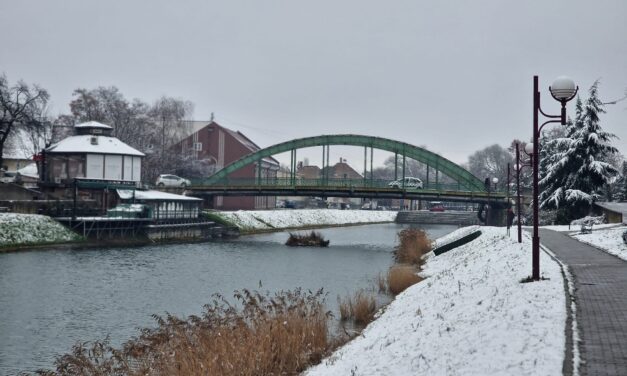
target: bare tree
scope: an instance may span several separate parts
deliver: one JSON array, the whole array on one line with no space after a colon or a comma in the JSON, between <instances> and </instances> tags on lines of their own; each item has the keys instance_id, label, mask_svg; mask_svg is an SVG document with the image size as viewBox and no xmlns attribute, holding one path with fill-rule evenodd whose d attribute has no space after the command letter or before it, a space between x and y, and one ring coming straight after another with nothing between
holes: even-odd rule
<instances>
[{"instance_id":1,"label":"bare tree","mask_svg":"<svg viewBox=\"0 0 627 376\"><path fill-rule=\"evenodd\" d=\"M103 122L113 127L113 136L146 154L142 170L143 180L152 181L159 173L176 173L181 170L186 174L195 174L208 169L207 164L202 161L193 161L179 150L173 150L171 146L186 136L184 119L192 115L193 104L188 101L164 96L160 98L151 106L138 99L127 100L116 86L106 87L102 86L91 90L80 88L73 91L74 98L70 104L72 115L59 118L61 123L68 124L73 118L74 122L95 121Z\"/></svg>"},{"instance_id":2,"label":"bare tree","mask_svg":"<svg viewBox=\"0 0 627 376\"><path fill-rule=\"evenodd\" d=\"M162 96L153 105L148 112L153 121L155 126L155 133L161 154L165 155L167 150L173 143L178 141L183 137L184 127L183 120L191 115L193 111L193 104L190 102L170 97Z\"/></svg>"},{"instance_id":3,"label":"bare tree","mask_svg":"<svg viewBox=\"0 0 627 376\"><path fill-rule=\"evenodd\" d=\"M21 81L10 87L6 74L0 75L0 165L2 165L3 159L4 146L12 133L17 129L23 129L30 133L31 132L40 131L44 124L41 117L42 113L45 109L49 96L46 90L36 85L30 87L25 82Z\"/></svg>"},{"instance_id":4,"label":"bare tree","mask_svg":"<svg viewBox=\"0 0 627 376\"><path fill-rule=\"evenodd\" d=\"M494 144L476 152L469 156L468 165L469 171L479 178L489 178L491 179L495 177L499 180L499 185L506 184L507 176L507 165L508 163L512 164L513 158L509 151L497 144Z\"/></svg>"},{"instance_id":5,"label":"bare tree","mask_svg":"<svg viewBox=\"0 0 627 376\"><path fill-rule=\"evenodd\" d=\"M116 86L106 87L100 87L90 90L80 88L75 90L73 94L75 98L70 104L70 108L73 116L78 122L91 121L96 121L105 123L113 127L113 136L141 150L144 150L145 136L149 127L148 115L149 107L146 103L138 99L130 101L125 98Z\"/></svg>"},{"instance_id":6,"label":"bare tree","mask_svg":"<svg viewBox=\"0 0 627 376\"><path fill-rule=\"evenodd\" d=\"M152 147L145 160L144 165L144 179L150 181L154 179L159 173L177 173L177 171L184 173L190 172L194 175L195 173L206 169L204 165L193 166L190 158L180 150L175 150L171 147L186 136L184 119L190 117L193 111L193 105L190 101L163 96L156 101L151 107L148 112L150 127L144 135L145 140L150 140Z\"/></svg>"}]
</instances>

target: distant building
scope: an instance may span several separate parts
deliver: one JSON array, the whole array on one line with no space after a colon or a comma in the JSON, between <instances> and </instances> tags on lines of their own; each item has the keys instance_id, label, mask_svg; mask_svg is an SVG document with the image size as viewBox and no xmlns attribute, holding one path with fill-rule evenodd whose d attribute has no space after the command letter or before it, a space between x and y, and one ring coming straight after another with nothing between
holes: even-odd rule
<instances>
[{"instance_id":1,"label":"distant building","mask_svg":"<svg viewBox=\"0 0 627 376\"><path fill-rule=\"evenodd\" d=\"M142 160L145 155L111 135L113 128L107 125L93 121L74 125L74 135L66 138L44 149L41 154L36 156L39 167L40 180L39 185L45 192L53 197L71 201L76 198L79 202L88 203L92 209L102 214L116 202L116 198L110 190L115 187L126 187L135 188L141 185Z\"/></svg>"},{"instance_id":2,"label":"distant building","mask_svg":"<svg viewBox=\"0 0 627 376\"><path fill-rule=\"evenodd\" d=\"M328 179L363 179L363 176L346 163L346 159L340 158L340 162L332 166L329 166ZM308 165L300 161L297 166L296 177L303 179L318 179L324 176L326 171L315 165Z\"/></svg>"},{"instance_id":3,"label":"distant building","mask_svg":"<svg viewBox=\"0 0 627 376\"><path fill-rule=\"evenodd\" d=\"M331 179L363 179L363 176L346 163L345 159L340 158L340 162L335 164L334 166L330 166L329 177Z\"/></svg>"},{"instance_id":4,"label":"distant building","mask_svg":"<svg viewBox=\"0 0 627 376\"><path fill-rule=\"evenodd\" d=\"M334 165L328 167L328 177L330 181L359 179L363 179L363 176L346 163L346 159L340 158L340 161ZM308 165L308 161L298 162L297 167L296 176L300 182L305 182L308 180L320 179L325 177L325 168L321 169L320 167L313 165ZM360 206L362 200L358 198L346 198L330 197L326 200L330 207L337 208L348 208L346 207L356 208ZM307 202L311 199L303 197L287 197L284 199L299 202Z\"/></svg>"},{"instance_id":5,"label":"distant building","mask_svg":"<svg viewBox=\"0 0 627 376\"><path fill-rule=\"evenodd\" d=\"M319 179L321 176L321 169L317 166L305 166L300 163L299 164L296 172L296 176L301 179Z\"/></svg>"},{"instance_id":6,"label":"distant building","mask_svg":"<svg viewBox=\"0 0 627 376\"><path fill-rule=\"evenodd\" d=\"M46 167L43 172L42 181L47 183L63 185L71 183L72 179L76 178L139 183L141 179L141 165L144 154L114 137L110 136L113 127L93 121L74 125L75 135L66 138L55 144L48 147L44 150L44 159Z\"/></svg>"},{"instance_id":7,"label":"distant building","mask_svg":"<svg viewBox=\"0 0 627 376\"><path fill-rule=\"evenodd\" d=\"M195 219L199 217L201 203L203 199L153 190L128 190L118 189L117 193L121 202L128 204L134 204L139 203L145 205L140 209L149 210L141 217L158 220L171 219ZM133 206L118 206L118 211L122 211L126 208L133 209ZM108 211L111 217L111 212L115 209Z\"/></svg>"},{"instance_id":8,"label":"distant building","mask_svg":"<svg viewBox=\"0 0 627 376\"><path fill-rule=\"evenodd\" d=\"M234 131L224 127L213 121L201 123L196 121L188 124L192 133L171 147L174 151L178 150L185 156L189 156L191 160L206 165L205 174L209 176L238 159L261 149L261 148L239 131ZM210 204L212 208L220 210L237 210L268 209L276 207L276 196L240 197L227 197L217 196ZM276 178L280 163L270 156L261 160L261 165L254 163L230 174L228 178L233 180L242 179L247 179L251 180L257 178L259 171L262 179Z\"/></svg>"},{"instance_id":9,"label":"distant building","mask_svg":"<svg viewBox=\"0 0 627 376\"><path fill-rule=\"evenodd\" d=\"M28 166L34 164L33 158L34 148L29 138L29 134L25 130L17 129L13 135L12 133L12 138L8 144L5 144L5 148L3 152L3 157L1 169L5 171L15 172Z\"/></svg>"},{"instance_id":10,"label":"distant building","mask_svg":"<svg viewBox=\"0 0 627 376\"><path fill-rule=\"evenodd\" d=\"M608 223L627 223L627 202L595 202L594 205L597 213L603 214L606 218Z\"/></svg>"}]
</instances>

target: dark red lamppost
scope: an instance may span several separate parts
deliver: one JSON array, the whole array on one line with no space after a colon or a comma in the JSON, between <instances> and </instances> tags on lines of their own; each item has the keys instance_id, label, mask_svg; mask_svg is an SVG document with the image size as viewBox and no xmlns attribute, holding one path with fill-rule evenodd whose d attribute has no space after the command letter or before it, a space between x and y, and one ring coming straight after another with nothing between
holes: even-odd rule
<instances>
[{"instance_id":1,"label":"dark red lamppost","mask_svg":"<svg viewBox=\"0 0 627 376\"><path fill-rule=\"evenodd\" d=\"M554 99L561 103L561 115L549 115L542 111L540 104L540 93L538 87L538 76L534 76L533 111L533 150L525 150L532 155L533 185L533 226L532 249L532 280L537 281L540 279L540 271L539 258L540 242L538 224L539 214L539 140L541 131L544 126L550 123L557 123L566 124L566 103L575 97L578 88L570 78L564 77L558 77L549 88L549 90ZM545 117L554 120L548 120L539 126L538 123L539 113ZM530 144L525 147L530 149Z\"/></svg>"}]
</instances>

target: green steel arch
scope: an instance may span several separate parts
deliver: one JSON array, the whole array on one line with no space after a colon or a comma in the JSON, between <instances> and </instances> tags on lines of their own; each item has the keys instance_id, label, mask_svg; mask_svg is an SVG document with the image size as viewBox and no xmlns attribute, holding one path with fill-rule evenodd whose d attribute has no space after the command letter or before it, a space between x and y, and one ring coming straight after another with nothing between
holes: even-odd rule
<instances>
[{"instance_id":1,"label":"green steel arch","mask_svg":"<svg viewBox=\"0 0 627 376\"><path fill-rule=\"evenodd\" d=\"M303 148L328 145L338 145L361 146L392 152L421 162L443 173L456 181L468 191L485 191L484 183L468 171L449 160L428 150L405 143L385 138L359 135L347 134L343 135L326 135L297 139L277 144L257 151L247 155L233 162L202 182L207 185L215 185L225 180L229 174L261 159L285 152Z\"/></svg>"}]
</instances>

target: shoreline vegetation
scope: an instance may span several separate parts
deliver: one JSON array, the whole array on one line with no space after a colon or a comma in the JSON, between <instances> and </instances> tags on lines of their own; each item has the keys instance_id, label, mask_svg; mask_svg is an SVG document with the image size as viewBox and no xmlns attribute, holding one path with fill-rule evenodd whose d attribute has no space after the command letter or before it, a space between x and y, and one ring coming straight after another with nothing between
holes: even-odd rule
<instances>
[{"instance_id":1,"label":"shoreline vegetation","mask_svg":"<svg viewBox=\"0 0 627 376\"><path fill-rule=\"evenodd\" d=\"M358 331L350 334L344 326L344 333L331 334L330 325L334 316L325 307L326 294L322 290L305 292L298 288L291 291L282 291L273 295L248 290L236 291L234 295L235 303L230 303L223 295L214 295L211 303L204 306L204 314L183 319L170 315L164 316L152 315L158 326L141 329L140 335L129 340L119 348L112 348L107 340L77 343L70 353L58 357L54 364L56 371L40 370L37 374L49 376L96 374L105 375L192 375L196 374L245 375L297 374L320 362L338 348L353 339L375 318L378 309L374 295L361 289L352 297L340 302L340 322L344 325L350 321ZM424 263L424 255L431 251L431 242L424 231L417 229L404 229L399 232L399 242L394 251L394 259L398 264L391 267L382 291L380 276L377 282L380 291L396 295L412 284L423 280L417 275ZM396 265L402 265L402 272L395 270ZM414 278L407 278L406 272L413 274Z\"/></svg>"}]
</instances>

